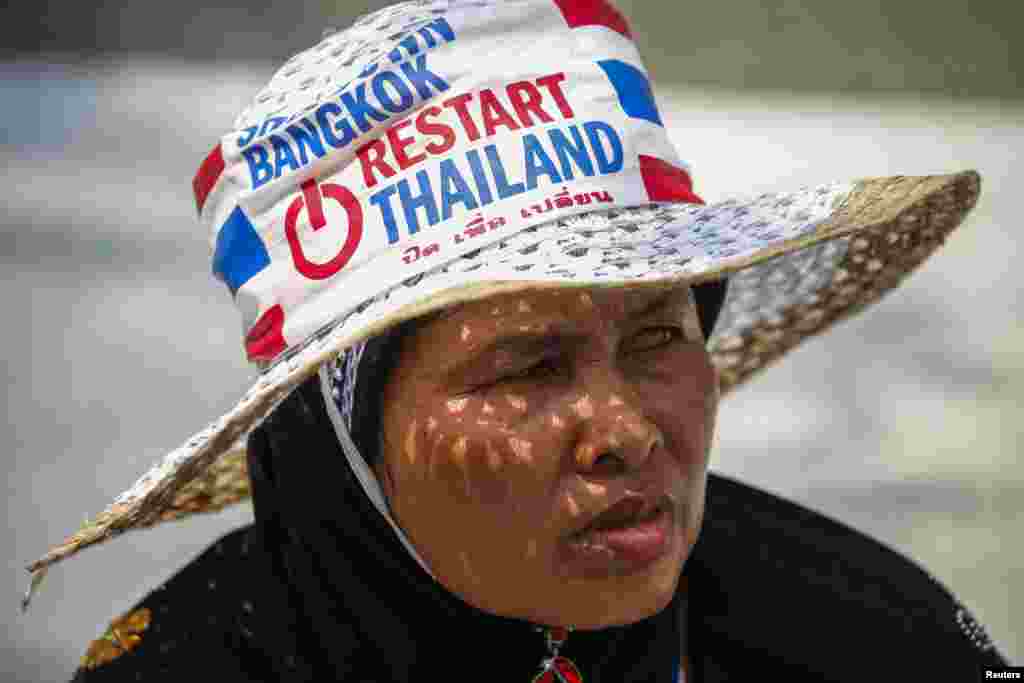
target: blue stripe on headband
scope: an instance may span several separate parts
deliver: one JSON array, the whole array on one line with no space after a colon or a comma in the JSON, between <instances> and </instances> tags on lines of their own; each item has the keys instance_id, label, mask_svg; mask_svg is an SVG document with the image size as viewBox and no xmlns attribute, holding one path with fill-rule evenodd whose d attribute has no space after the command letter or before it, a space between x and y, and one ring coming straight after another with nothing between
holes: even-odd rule
<instances>
[{"instance_id":1,"label":"blue stripe on headband","mask_svg":"<svg viewBox=\"0 0 1024 683\"><path fill-rule=\"evenodd\" d=\"M249 219L240 208L236 207L218 233L212 268L214 275L225 282L233 295L246 282L270 264L270 258L266 248Z\"/></svg>"},{"instance_id":2,"label":"blue stripe on headband","mask_svg":"<svg viewBox=\"0 0 1024 683\"><path fill-rule=\"evenodd\" d=\"M663 126L654 98L650 82L646 75L639 69L625 62L613 59L596 62L605 72L615 89L622 107L628 116L643 119L659 125Z\"/></svg>"}]
</instances>

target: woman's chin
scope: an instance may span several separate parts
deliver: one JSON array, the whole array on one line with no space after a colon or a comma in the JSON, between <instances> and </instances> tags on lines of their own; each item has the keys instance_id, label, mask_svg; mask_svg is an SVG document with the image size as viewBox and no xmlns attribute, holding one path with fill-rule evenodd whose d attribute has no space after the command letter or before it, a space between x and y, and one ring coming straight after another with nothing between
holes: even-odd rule
<instances>
[{"instance_id":1,"label":"woman's chin","mask_svg":"<svg viewBox=\"0 0 1024 683\"><path fill-rule=\"evenodd\" d=\"M678 547L641 570L620 573L614 572L597 575L577 576L560 581L557 591L553 591L549 600L536 600L530 608L518 608L515 615L506 612L504 616L511 616L550 626L562 626L582 630L596 630L635 623L659 613L669 605L677 591L685 557L682 547Z\"/></svg>"},{"instance_id":2,"label":"woman's chin","mask_svg":"<svg viewBox=\"0 0 1024 683\"><path fill-rule=\"evenodd\" d=\"M577 619L556 625L570 626L578 630L600 630L608 628L633 624L656 615L666 609L673 597L673 592L644 595L642 599L638 596L631 602L614 605L607 605L601 613L595 614L582 614Z\"/></svg>"},{"instance_id":3,"label":"woman's chin","mask_svg":"<svg viewBox=\"0 0 1024 683\"><path fill-rule=\"evenodd\" d=\"M676 594L682 567L682 562L674 563L667 557L643 576L633 575L634 581L617 581L608 586L595 585L593 589L592 602L587 608L579 610L572 622L566 624L582 630L592 630L631 624L656 615L665 609Z\"/></svg>"}]
</instances>

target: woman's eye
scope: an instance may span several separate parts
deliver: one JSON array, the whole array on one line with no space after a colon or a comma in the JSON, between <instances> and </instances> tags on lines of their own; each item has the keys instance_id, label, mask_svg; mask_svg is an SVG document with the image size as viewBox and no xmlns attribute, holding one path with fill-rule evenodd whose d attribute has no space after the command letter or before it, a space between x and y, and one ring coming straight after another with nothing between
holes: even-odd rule
<instances>
[{"instance_id":1,"label":"woman's eye","mask_svg":"<svg viewBox=\"0 0 1024 683\"><path fill-rule=\"evenodd\" d=\"M517 372L505 376L500 379L504 380L527 379L536 379L551 376L559 372L557 361L553 359L544 359Z\"/></svg>"},{"instance_id":2,"label":"woman's eye","mask_svg":"<svg viewBox=\"0 0 1024 683\"><path fill-rule=\"evenodd\" d=\"M654 350L669 345L682 337L682 332L679 328L673 327L657 327L643 330L632 337L627 345L627 352Z\"/></svg>"}]
</instances>

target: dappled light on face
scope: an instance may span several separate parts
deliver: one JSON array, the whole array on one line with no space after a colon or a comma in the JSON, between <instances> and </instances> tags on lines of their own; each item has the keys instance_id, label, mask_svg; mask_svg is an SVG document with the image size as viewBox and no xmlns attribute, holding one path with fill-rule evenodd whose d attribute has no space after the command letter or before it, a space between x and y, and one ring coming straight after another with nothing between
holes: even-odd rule
<instances>
[{"instance_id":1,"label":"dappled light on face","mask_svg":"<svg viewBox=\"0 0 1024 683\"><path fill-rule=\"evenodd\" d=\"M596 454L596 446L592 443L588 442L578 447L576 454L577 455L576 460L580 463L589 463L593 462Z\"/></svg>"},{"instance_id":2,"label":"dappled light on face","mask_svg":"<svg viewBox=\"0 0 1024 683\"><path fill-rule=\"evenodd\" d=\"M450 414L459 414L464 411L468 403L468 398L457 398L455 399L449 399L446 403L446 408Z\"/></svg>"},{"instance_id":3,"label":"dappled light on face","mask_svg":"<svg viewBox=\"0 0 1024 683\"><path fill-rule=\"evenodd\" d=\"M464 493L467 498L473 497L475 491L468 465L467 455L469 448L469 442L465 436L459 436L455 441L451 449L451 461L460 471Z\"/></svg>"},{"instance_id":4,"label":"dappled light on face","mask_svg":"<svg viewBox=\"0 0 1024 683\"><path fill-rule=\"evenodd\" d=\"M626 428L630 433L630 435L638 439L644 439L650 435L650 427L646 424L638 420L628 420L626 423Z\"/></svg>"},{"instance_id":5,"label":"dappled light on face","mask_svg":"<svg viewBox=\"0 0 1024 683\"><path fill-rule=\"evenodd\" d=\"M580 514L580 507L575 498L570 494L566 496L566 508L569 515L574 518L578 517Z\"/></svg>"},{"instance_id":6,"label":"dappled light on face","mask_svg":"<svg viewBox=\"0 0 1024 683\"><path fill-rule=\"evenodd\" d=\"M404 443L404 451L407 459L410 465L415 465L417 458L417 435L418 427L417 422L414 418L408 429Z\"/></svg>"},{"instance_id":7,"label":"dappled light on face","mask_svg":"<svg viewBox=\"0 0 1024 683\"><path fill-rule=\"evenodd\" d=\"M506 402L516 410L520 412L524 412L528 409L528 404L525 398L522 396L514 394L507 394L505 397Z\"/></svg>"},{"instance_id":8,"label":"dappled light on face","mask_svg":"<svg viewBox=\"0 0 1024 683\"><path fill-rule=\"evenodd\" d=\"M443 463L446 454L445 443L446 438L444 432L438 432L431 447L428 465L428 472L430 477L436 479L438 475L438 466Z\"/></svg>"},{"instance_id":9,"label":"dappled light on face","mask_svg":"<svg viewBox=\"0 0 1024 683\"><path fill-rule=\"evenodd\" d=\"M468 449L468 441L465 436L461 436L456 439L451 450L453 462L462 469L466 469L466 456Z\"/></svg>"},{"instance_id":10,"label":"dappled light on face","mask_svg":"<svg viewBox=\"0 0 1024 683\"><path fill-rule=\"evenodd\" d=\"M533 464L533 459L532 453L533 443L525 439L514 437L509 437L508 442L509 446L520 462L524 464Z\"/></svg>"},{"instance_id":11,"label":"dappled light on face","mask_svg":"<svg viewBox=\"0 0 1024 683\"><path fill-rule=\"evenodd\" d=\"M585 395L572 404L572 408L577 417L581 419L589 419L593 417L594 413L593 403L589 395Z\"/></svg>"},{"instance_id":12,"label":"dappled light on face","mask_svg":"<svg viewBox=\"0 0 1024 683\"><path fill-rule=\"evenodd\" d=\"M456 486L461 488L460 495L466 499L472 497L474 490L470 476L467 457L469 446L468 440L463 436L457 436L449 437L440 432L432 448L428 470L430 479L443 482L443 486Z\"/></svg>"}]
</instances>

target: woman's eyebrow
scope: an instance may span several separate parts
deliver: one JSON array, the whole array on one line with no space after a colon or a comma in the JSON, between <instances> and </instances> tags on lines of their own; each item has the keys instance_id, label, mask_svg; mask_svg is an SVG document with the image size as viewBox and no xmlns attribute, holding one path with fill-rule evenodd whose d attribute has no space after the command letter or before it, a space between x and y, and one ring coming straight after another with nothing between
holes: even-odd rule
<instances>
[{"instance_id":1,"label":"woman's eyebrow","mask_svg":"<svg viewBox=\"0 0 1024 683\"><path fill-rule=\"evenodd\" d=\"M533 356L556 348L560 348L572 341L582 339L585 335L573 332L560 325L561 329L553 329L549 327L543 331L513 331L500 335L465 357L455 358L443 363L442 370L446 375L453 375L467 370L482 359L501 353L507 353L523 356Z\"/></svg>"},{"instance_id":2,"label":"woman's eyebrow","mask_svg":"<svg viewBox=\"0 0 1024 683\"><path fill-rule=\"evenodd\" d=\"M666 308L673 302L674 295L678 293L673 290L667 290L648 302L642 307L627 314L630 319L637 319L649 316Z\"/></svg>"},{"instance_id":3,"label":"woman's eyebrow","mask_svg":"<svg viewBox=\"0 0 1024 683\"><path fill-rule=\"evenodd\" d=\"M679 296L679 290L668 290L634 310L627 312L626 319L631 323L658 315L663 315L667 313L678 314L685 317L694 305L688 296Z\"/></svg>"}]
</instances>

